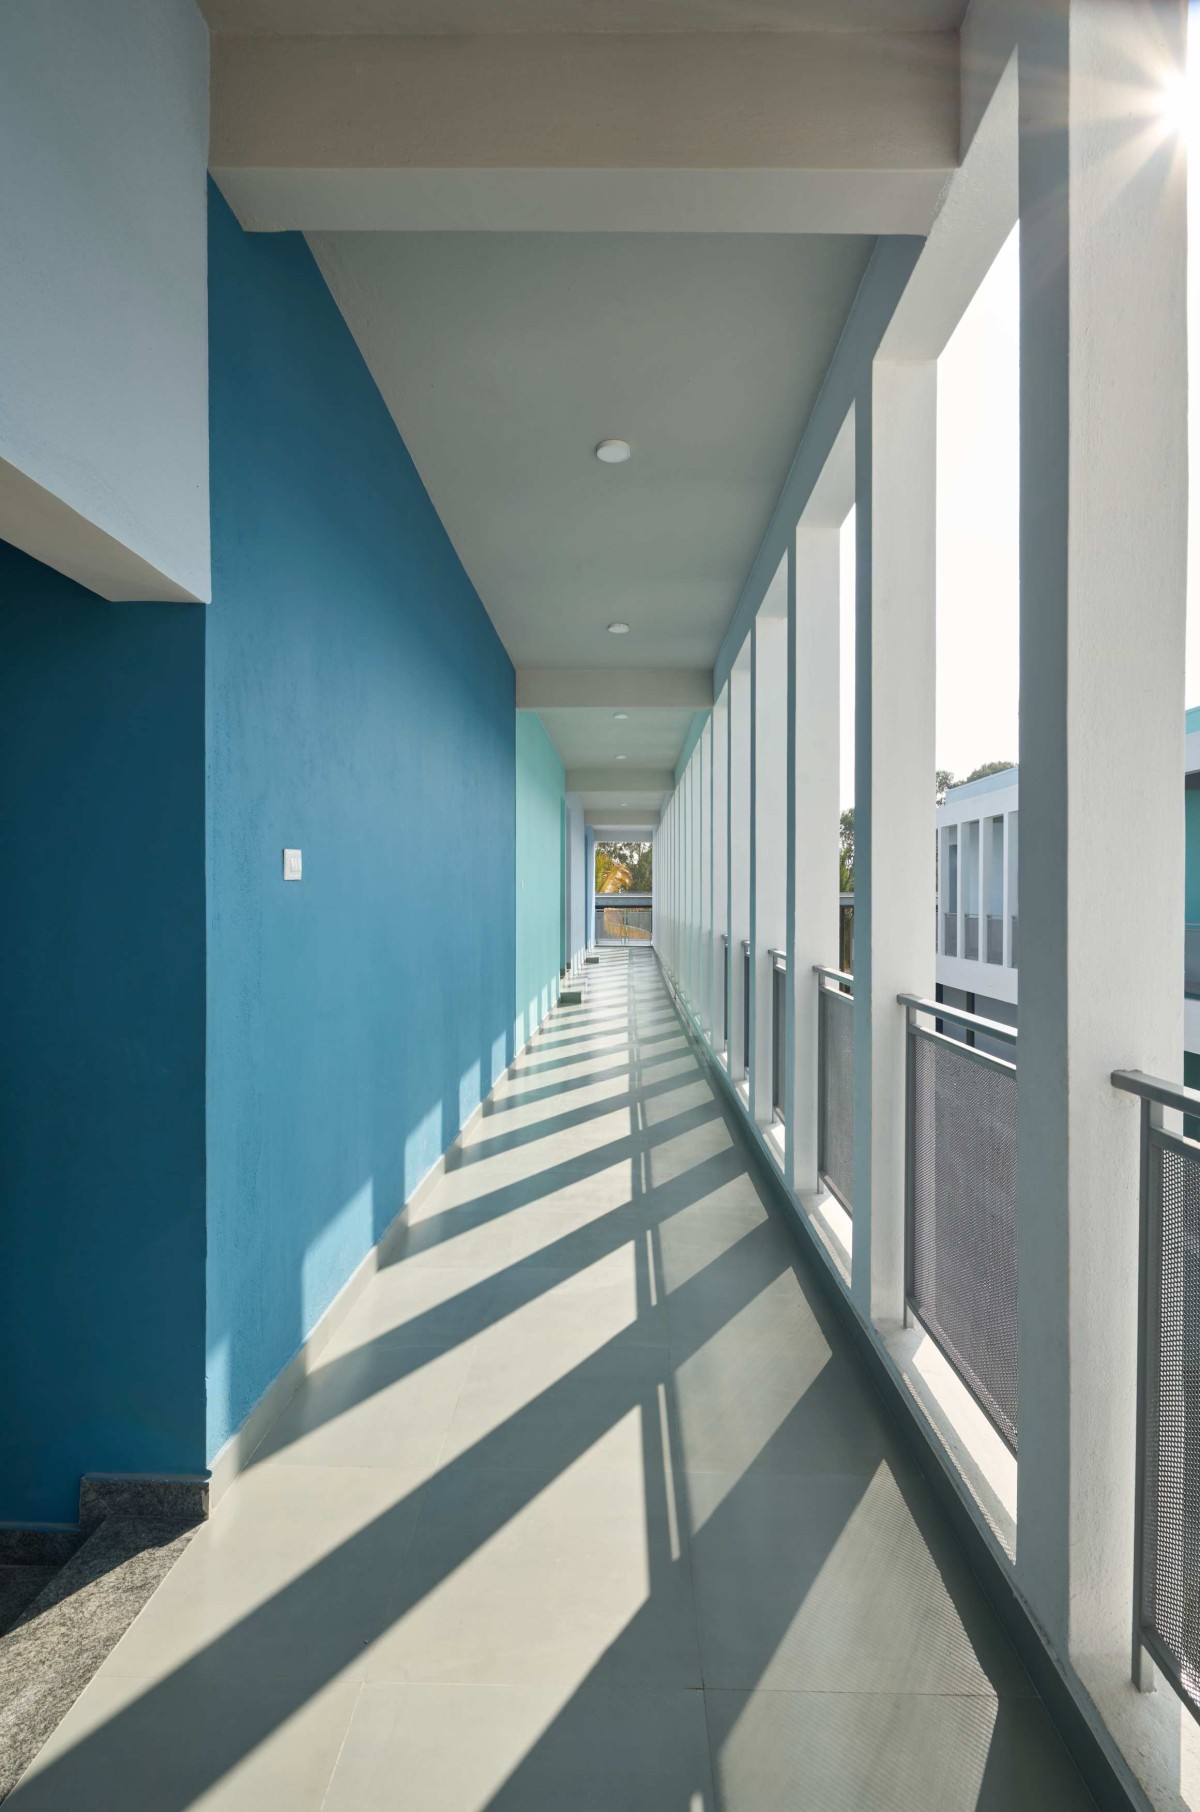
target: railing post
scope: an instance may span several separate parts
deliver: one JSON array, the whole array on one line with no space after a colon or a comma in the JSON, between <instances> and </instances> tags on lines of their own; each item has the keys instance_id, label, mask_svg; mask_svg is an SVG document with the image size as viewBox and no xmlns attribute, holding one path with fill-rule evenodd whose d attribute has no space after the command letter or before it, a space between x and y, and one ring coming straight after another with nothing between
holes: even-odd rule
<instances>
[{"instance_id":1,"label":"railing post","mask_svg":"<svg viewBox=\"0 0 1200 1812\"><path fill-rule=\"evenodd\" d=\"M1155 1668L1142 1639L1142 1617L1145 1598L1145 1504L1149 1423L1150 1361L1152 1300L1151 1225L1156 1208L1151 1199L1151 1131L1162 1119L1161 1109L1144 1096L1140 1103L1139 1230L1138 1328L1137 1335L1137 1387L1131 1676L1139 1693L1155 1689Z\"/></svg>"}]
</instances>

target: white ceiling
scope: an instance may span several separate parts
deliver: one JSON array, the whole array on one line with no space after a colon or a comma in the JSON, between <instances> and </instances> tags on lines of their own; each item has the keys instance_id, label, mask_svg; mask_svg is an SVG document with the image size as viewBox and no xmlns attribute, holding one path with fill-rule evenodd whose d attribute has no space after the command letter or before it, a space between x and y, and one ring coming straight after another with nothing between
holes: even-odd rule
<instances>
[{"instance_id":1,"label":"white ceiling","mask_svg":"<svg viewBox=\"0 0 1200 1812\"><path fill-rule=\"evenodd\" d=\"M568 767L579 768L605 766L623 756L630 770L637 768L673 768L694 715L692 710L660 707L629 710L624 720L618 721L610 709L542 707L538 714ZM614 773L614 785L619 784L619 776Z\"/></svg>"},{"instance_id":2,"label":"white ceiling","mask_svg":"<svg viewBox=\"0 0 1200 1812\"><path fill-rule=\"evenodd\" d=\"M853 236L495 233L313 235L310 241L461 558L517 667L711 667L866 265L872 242ZM602 466L592 449L608 435L629 440L634 457L623 466ZM628 620L632 633L618 638L605 632L611 620Z\"/></svg>"},{"instance_id":3,"label":"white ceiling","mask_svg":"<svg viewBox=\"0 0 1200 1812\"><path fill-rule=\"evenodd\" d=\"M965 0L201 0L201 8L212 30L232 34L365 34L456 35L465 33L588 31L635 32L872 29L927 31L958 28L965 10Z\"/></svg>"},{"instance_id":4,"label":"white ceiling","mask_svg":"<svg viewBox=\"0 0 1200 1812\"><path fill-rule=\"evenodd\" d=\"M711 668L866 266L872 241L851 236L379 232L310 236L310 242L456 548L517 668ZM690 710L638 710L618 726L609 711L547 710L542 716L568 767L612 767L614 794L627 797L615 755L623 746L633 767L671 769L684 743ZM629 440L634 457L619 467L598 463L593 448L605 436ZM631 624L624 637L606 633L614 619Z\"/></svg>"}]
</instances>

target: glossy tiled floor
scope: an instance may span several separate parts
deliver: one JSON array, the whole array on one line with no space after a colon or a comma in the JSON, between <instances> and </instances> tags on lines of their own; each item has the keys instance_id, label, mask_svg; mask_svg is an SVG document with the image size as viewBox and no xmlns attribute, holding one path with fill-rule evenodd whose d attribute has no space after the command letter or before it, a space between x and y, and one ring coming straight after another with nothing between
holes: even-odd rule
<instances>
[{"instance_id":1,"label":"glossy tiled floor","mask_svg":"<svg viewBox=\"0 0 1200 1812\"><path fill-rule=\"evenodd\" d=\"M673 1010L651 954L614 952L592 974L586 1006L557 1012L521 1062L267 1441L75 1706L10 1802L21 1812L212 1809L453 1812L773 1812L777 1808L1069 1812L1089 1804L1048 1720L781 1225L766 1206Z\"/></svg>"}]
</instances>

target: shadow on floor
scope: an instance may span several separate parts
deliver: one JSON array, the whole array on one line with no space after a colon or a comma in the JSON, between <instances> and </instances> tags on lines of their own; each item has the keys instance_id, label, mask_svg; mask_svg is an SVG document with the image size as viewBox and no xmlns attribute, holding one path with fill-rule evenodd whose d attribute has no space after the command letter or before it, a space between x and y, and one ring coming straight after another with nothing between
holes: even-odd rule
<instances>
[{"instance_id":1,"label":"shadow on floor","mask_svg":"<svg viewBox=\"0 0 1200 1812\"><path fill-rule=\"evenodd\" d=\"M15 1792L20 1812L180 1811L197 1803L374 1812L379 1808L689 1812L896 1807L1073 1812L1091 1802L795 1244L761 1192L745 1148L688 1045L651 957L606 953L578 1019L537 1039L454 1166L400 1237L368 1292L181 1565ZM526 1084L560 1066L560 1084Z\"/></svg>"}]
</instances>

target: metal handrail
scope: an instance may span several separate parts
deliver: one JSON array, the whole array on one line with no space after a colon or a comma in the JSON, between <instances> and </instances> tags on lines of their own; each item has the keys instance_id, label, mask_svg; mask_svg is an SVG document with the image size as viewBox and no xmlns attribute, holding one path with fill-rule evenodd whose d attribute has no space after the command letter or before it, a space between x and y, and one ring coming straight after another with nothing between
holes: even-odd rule
<instances>
[{"instance_id":1,"label":"metal handrail","mask_svg":"<svg viewBox=\"0 0 1200 1812\"><path fill-rule=\"evenodd\" d=\"M773 948L768 950L767 954L774 968L779 971L786 972L787 965L786 952Z\"/></svg>"},{"instance_id":2,"label":"metal handrail","mask_svg":"<svg viewBox=\"0 0 1200 1812\"><path fill-rule=\"evenodd\" d=\"M906 993L897 994L897 1002L907 1008L911 1019L913 1013L919 1012L966 1026L973 1030L1015 1045L1018 1037L1017 1028L1001 1023L942 1002Z\"/></svg>"},{"instance_id":3,"label":"metal handrail","mask_svg":"<svg viewBox=\"0 0 1200 1812\"><path fill-rule=\"evenodd\" d=\"M852 989L854 982L853 975L828 966L813 964L812 970L818 977L839 984L840 987Z\"/></svg>"},{"instance_id":4,"label":"metal handrail","mask_svg":"<svg viewBox=\"0 0 1200 1812\"><path fill-rule=\"evenodd\" d=\"M1117 1070L1111 1073L1111 1082L1117 1088L1160 1106L1179 1110L1193 1116L1200 1115L1200 1092L1185 1085L1176 1083L1138 1071Z\"/></svg>"}]
</instances>

